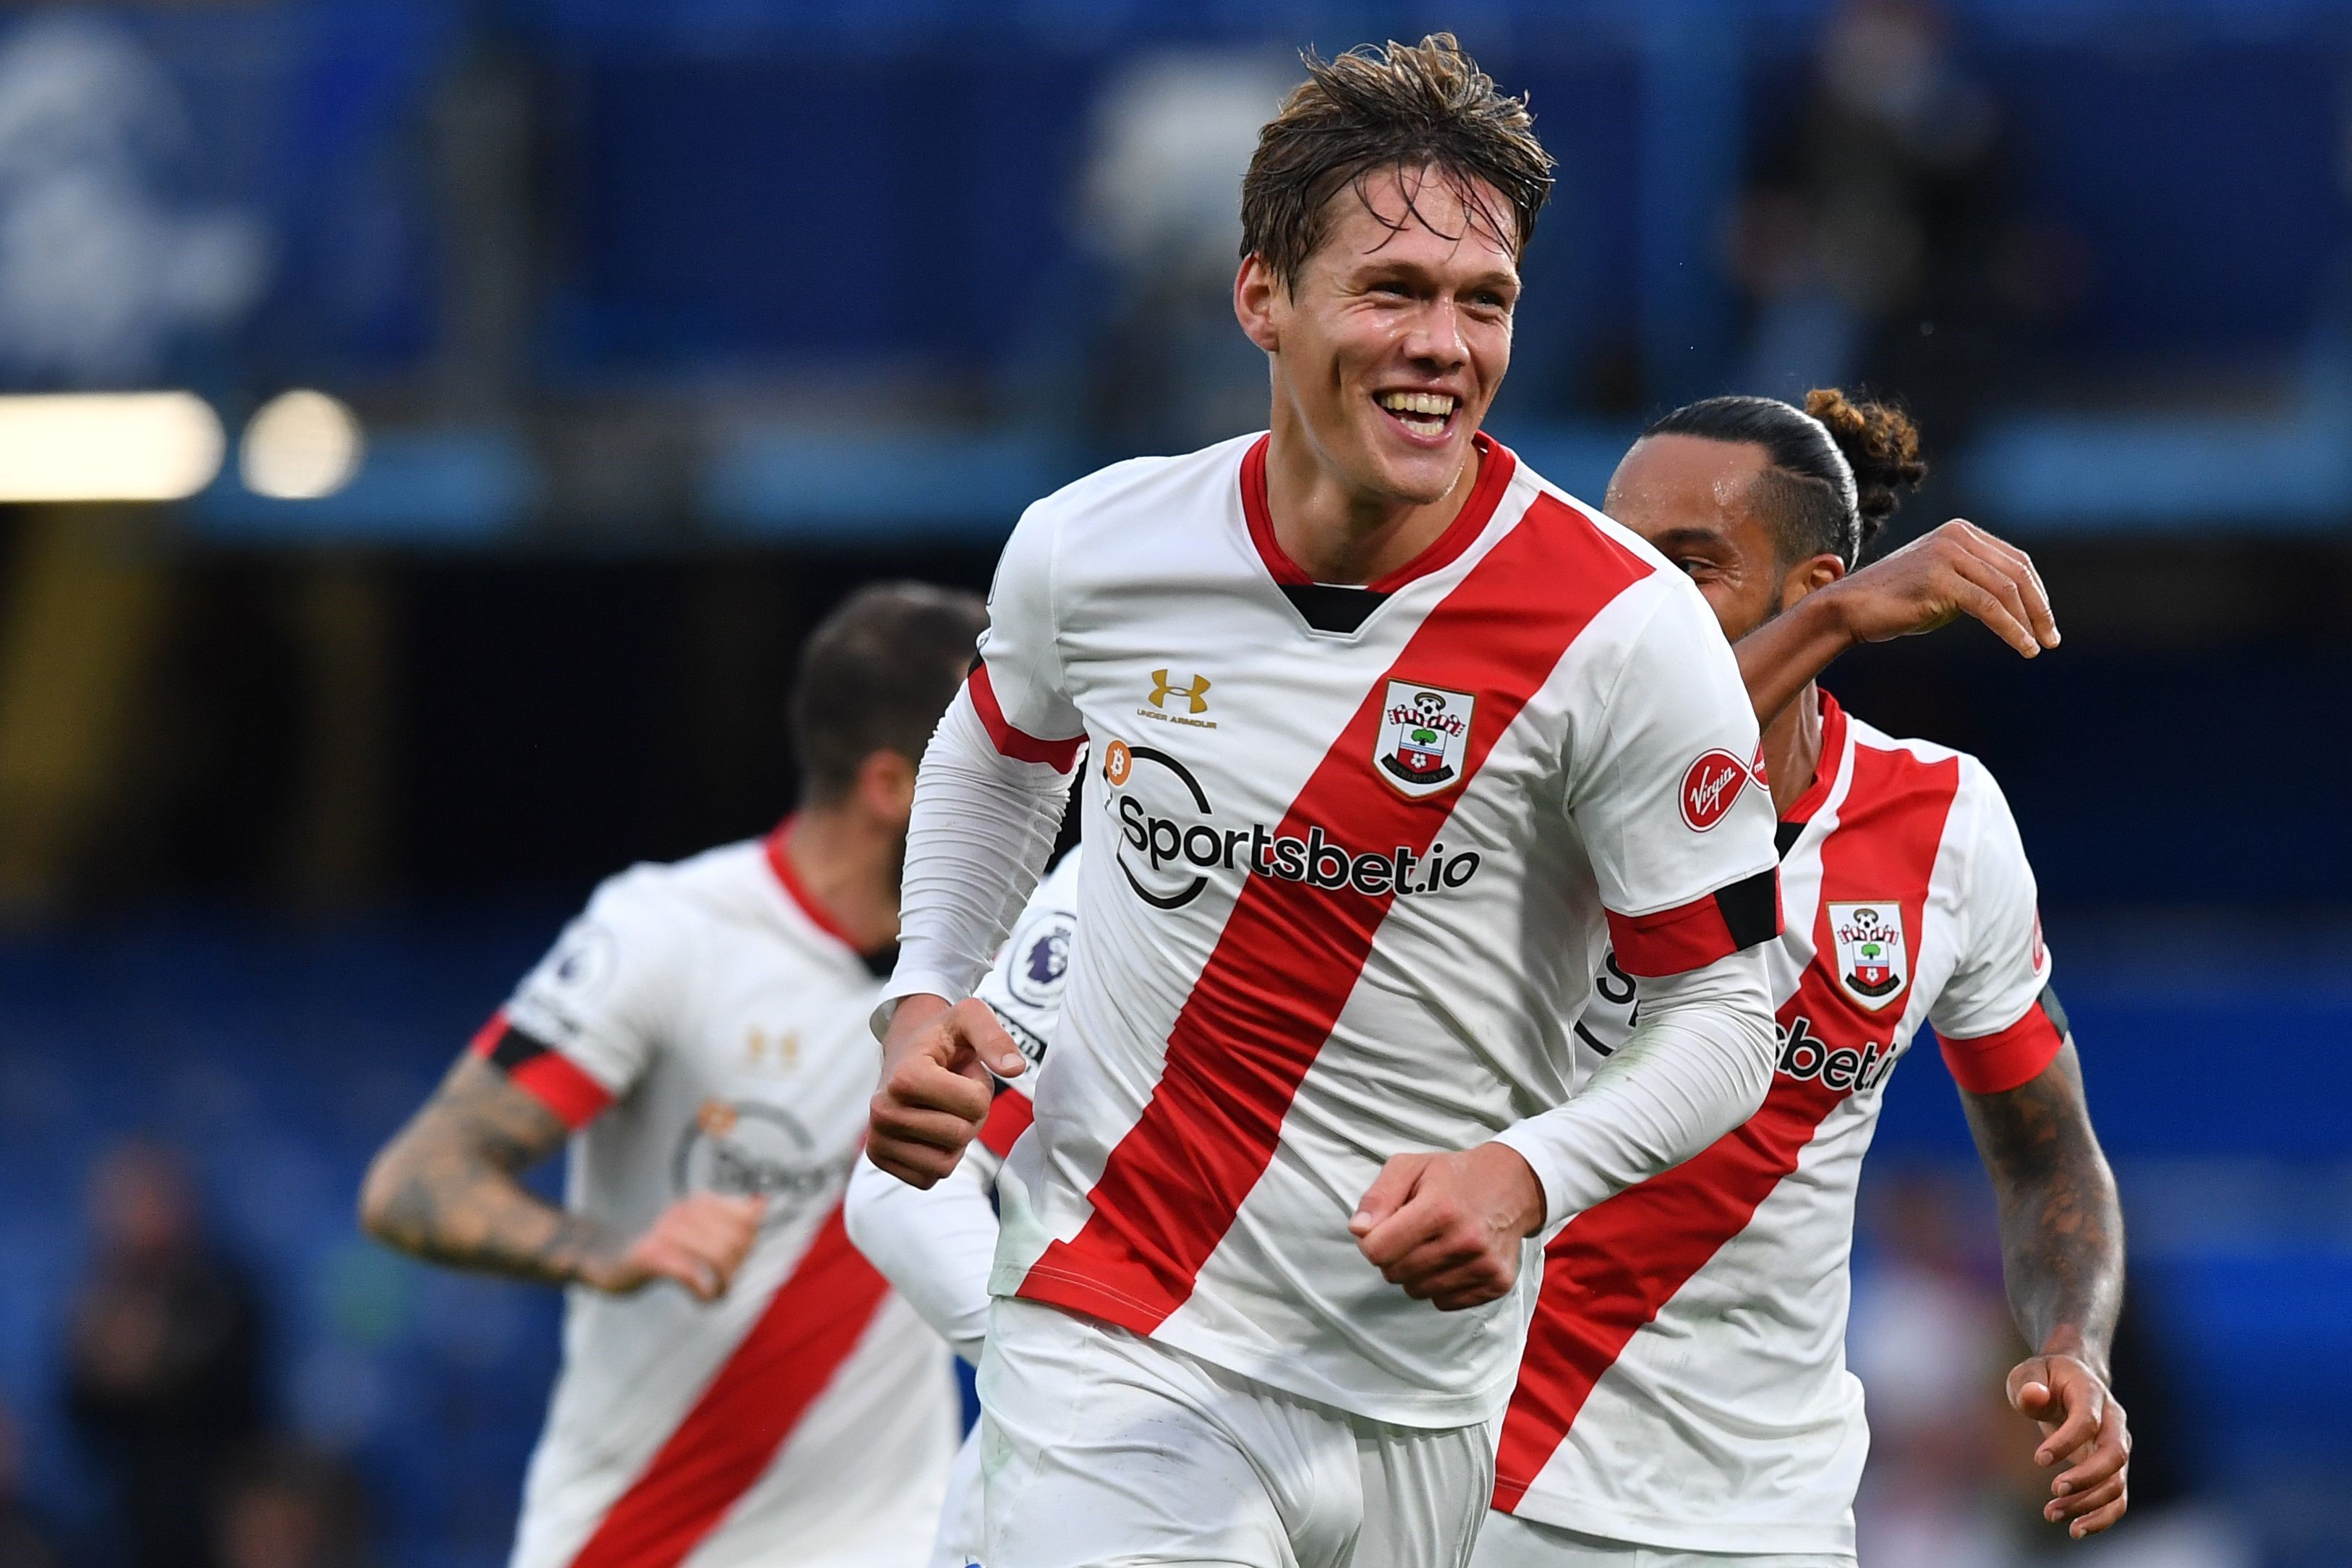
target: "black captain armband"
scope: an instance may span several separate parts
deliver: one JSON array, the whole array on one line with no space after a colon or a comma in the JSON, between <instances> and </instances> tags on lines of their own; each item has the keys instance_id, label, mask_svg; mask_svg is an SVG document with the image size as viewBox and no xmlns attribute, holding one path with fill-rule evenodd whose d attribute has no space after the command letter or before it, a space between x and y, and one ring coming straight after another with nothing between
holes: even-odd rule
<instances>
[{"instance_id":1,"label":"black captain armband","mask_svg":"<svg viewBox=\"0 0 2352 1568\"><path fill-rule=\"evenodd\" d=\"M577 1131L610 1105L613 1096L591 1076L554 1047L512 1024L502 1007L473 1038L468 1050L505 1074L509 1079L533 1095L570 1128Z\"/></svg>"}]
</instances>

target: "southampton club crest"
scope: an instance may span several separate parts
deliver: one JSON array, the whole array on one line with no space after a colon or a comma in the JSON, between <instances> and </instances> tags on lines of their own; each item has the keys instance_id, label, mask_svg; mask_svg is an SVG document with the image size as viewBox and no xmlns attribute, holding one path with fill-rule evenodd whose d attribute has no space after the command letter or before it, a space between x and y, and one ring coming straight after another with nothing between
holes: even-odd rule
<instances>
[{"instance_id":1,"label":"southampton club crest","mask_svg":"<svg viewBox=\"0 0 2352 1568\"><path fill-rule=\"evenodd\" d=\"M1902 992L1908 980L1907 952L1902 910L1898 900L1830 902L1826 910L1835 945L1839 980L1847 993L1867 1009L1880 1010Z\"/></svg>"},{"instance_id":2,"label":"southampton club crest","mask_svg":"<svg viewBox=\"0 0 2352 1568\"><path fill-rule=\"evenodd\" d=\"M1435 794L1460 779L1466 753L1475 706L1474 696L1401 679L1388 681L1374 761L1388 782L1402 793L1416 799Z\"/></svg>"}]
</instances>

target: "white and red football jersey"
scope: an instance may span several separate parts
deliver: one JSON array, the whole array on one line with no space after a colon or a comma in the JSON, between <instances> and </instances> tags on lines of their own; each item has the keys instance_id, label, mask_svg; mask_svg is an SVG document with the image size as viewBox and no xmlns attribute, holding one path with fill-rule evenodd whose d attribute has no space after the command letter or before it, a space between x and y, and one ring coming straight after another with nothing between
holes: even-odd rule
<instances>
[{"instance_id":1,"label":"white and red football jersey","mask_svg":"<svg viewBox=\"0 0 2352 1568\"><path fill-rule=\"evenodd\" d=\"M1496 1508L1581 1532L1675 1551L1852 1553L1852 1506L1868 1446L1862 1389L1843 1361L1856 1186L1893 1069L1923 1022L1933 1023L1954 1077L1975 1093L2011 1089L2047 1068L2065 1037L2037 920L2035 884L2003 795L1976 759L1921 742L1895 740L1847 716L1824 695L1822 768L1781 826L1784 933L1769 957L1782 1046L1772 1088L1755 1118L1696 1157L1578 1215L1550 1243L1520 1376L1499 1440ZM1580 1071L1588 1072L1630 1034L1639 988L1612 960L1578 1027Z\"/></svg>"},{"instance_id":2,"label":"white and red football jersey","mask_svg":"<svg viewBox=\"0 0 2352 1568\"><path fill-rule=\"evenodd\" d=\"M992 1009L1029 1064L1028 1071L1014 1079L995 1079L997 1098L973 1147L967 1153L983 1184L992 1186L1013 1146L1033 1122L1035 1089L1052 1041L1059 1027L1061 1005L1076 940L1077 899L1083 850L1074 847L1040 883L1018 918L1004 946L973 994Z\"/></svg>"},{"instance_id":3,"label":"white and red football jersey","mask_svg":"<svg viewBox=\"0 0 2352 1568\"><path fill-rule=\"evenodd\" d=\"M1508 1396L1530 1289L1481 1310L1443 1313L1381 1279L1347 1229L1352 1207L1392 1154L1469 1148L1568 1100L1574 1060L1570 1030L1610 939L1625 964L1653 974L1685 973L1765 940L1778 929L1769 799L1751 780L1758 731L1728 647L1696 589L1633 535L1557 491L1483 437L1476 489L1456 521L1413 563L1363 590L1316 584L1281 552L1265 509L1265 437L1108 468L1031 507L1006 546L969 696L1003 754L1062 766L1091 744L1082 798L1084 857L1053 1072L1038 1083L1034 1129L1014 1147L999 1186L1004 1229L991 1289L1104 1319L1275 1387L1390 1423L1445 1427L1491 1419Z\"/></svg>"},{"instance_id":4,"label":"white and red football jersey","mask_svg":"<svg viewBox=\"0 0 2352 1568\"><path fill-rule=\"evenodd\" d=\"M513 1568L717 1568L751 1562L848 1568L924 1563L961 1417L949 1352L848 1243L841 1196L861 1146L879 1059L866 1021L881 987L866 962L794 879L780 829L771 839L730 845L672 866L641 866L607 881L478 1038L476 1046L573 1124L566 1205L626 1235L644 1229L674 1200L697 1189L766 1195L762 1232L727 1297L706 1306L667 1282L623 1298L575 1288L566 1301L562 1367L528 1477Z\"/></svg>"}]
</instances>

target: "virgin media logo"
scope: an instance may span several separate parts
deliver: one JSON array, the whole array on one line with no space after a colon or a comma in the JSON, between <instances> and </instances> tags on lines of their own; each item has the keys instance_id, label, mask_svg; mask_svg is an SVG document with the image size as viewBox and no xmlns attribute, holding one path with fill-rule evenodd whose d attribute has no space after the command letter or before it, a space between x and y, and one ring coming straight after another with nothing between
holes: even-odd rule
<instances>
[{"instance_id":1,"label":"virgin media logo","mask_svg":"<svg viewBox=\"0 0 2352 1568\"><path fill-rule=\"evenodd\" d=\"M1696 759L1685 774L1679 791L1679 806L1685 824L1696 832L1706 832L1719 824L1728 814L1740 791L1749 779L1748 765L1727 752L1712 749Z\"/></svg>"}]
</instances>

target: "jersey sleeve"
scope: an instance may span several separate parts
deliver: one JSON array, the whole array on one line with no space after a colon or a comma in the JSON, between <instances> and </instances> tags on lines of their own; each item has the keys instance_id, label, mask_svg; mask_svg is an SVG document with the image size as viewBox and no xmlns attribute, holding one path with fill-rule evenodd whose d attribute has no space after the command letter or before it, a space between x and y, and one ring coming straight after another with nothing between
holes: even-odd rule
<instances>
[{"instance_id":1,"label":"jersey sleeve","mask_svg":"<svg viewBox=\"0 0 2352 1568\"><path fill-rule=\"evenodd\" d=\"M672 952L674 923L666 920L637 871L606 881L476 1038L472 1047L542 1100L572 1127L580 1127L635 1085L662 1040L679 980Z\"/></svg>"},{"instance_id":2,"label":"jersey sleeve","mask_svg":"<svg viewBox=\"0 0 2352 1568\"><path fill-rule=\"evenodd\" d=\"M1081 851L1074 847L1041 883L1015 922L1012 936L973 994L992 1010L1029 1064L1029 1070L1014 1079L996 1079L996 1098L968 1159L977 1162L990 1181L1016 1141L1034 1121L1034 1087L1057 1026L1076 925L1076 902Z\"/></svg>"},{"instance_id":3,"label":"jersey sleeve","mask_svg":"<svg viewBox=\"0 0 2352 1568\"><path fill-rule=\"evenodd\" d=\"M1040 884L1018 918L1008 941L973 993L995 1013L1034 1068L1041 1066L1057 1024L1076 927L1077 875L1082 851L1072 848ZM1026 1090L1031 1074L1019 1080Z\"/></svg>"},{"instance_id":4,"label":"jersey sleeve","mask_svg":"<svg viewBox=\"0 0 2352 1568\"><path fill-rule=\"evenodd\" d=\"M1772 807L1760 771L1758 728L1734 658L1703 598L1676 574L1633 645L1601 712L1593 742L1571 761L1570 814L1593 868L1618 963L1631 976L1684 973L1777 936L1780 926Z\"/></svg>"},{"instance_id":5,"label":"jersey sleeve","mask_svg":"<svg viewBox=\"0 0 2352 1568\"><path fill-rule=\"evenodd\" d=\"M968 684L972 704L1000 753L1019 762L1045 764L1066 773L1084 739L1084 722L1066 689L1059 649L1055 574L1055 525L1051 513L1042 505L1030 507L1006 542L990 591L989 619Z\"/></svg>"},{"instance_id":6,"label":"jersey sleeve","mask_svg":"<svg viewBox=\"0 0 2352 1568\"><path fill-rule=\"evenodd\" d=\"M1753 1115L1769 1089L1776 1053L1766 954L1751 949L1734 952L1699 968L1654 979L1643 991L1638 1022L1567 1103L1507 1127L1496 1138L1527 1159L1545 1192L1547 1240L1575 1215L1685 1162Z\"/></svg>"},{"instance_id":7,"label":"jersey sleeve","mask_svg":"<svg viewBox=\"0 0 2352 1568\"><path fill-rule=\"evenodd\" d=\"M2030 1080L2048 1067L2063 1045L2068 1032L2064 1014L2050 986L2052 963L2041 931L2036 885L2013 816L1997 784L1984 769L1971 761L1963 764L1978 805L1963 884L1964 950L1955 972L1929 1011L1947 1064L1960 1088L1979 1095L2004 1092Z\"/></svg>"},{"instance_id":8,"label":"jersey sleeve","mask_svg":"<svg viewBox=\"0 0 2352 1568\"><path fill-rule=\"evenodd\" d=\"M1068 776L1086 741L1083 721L1066 689L1056 636L1053 524L1044 502L1026 512L1004 549L992 590L989 624L967 682L950 703L925 752L918 779L902 879L899 962L871 1018L877 1037L886 1036L898 1002L913 994L966 996L1006 932L1008 922L1035 886L1068 802Z\"/></svg>"},{"instance_id":9,"label":"jersey sleeve","mask_svg":"<svg viewBox=\"0 0 2352 1568\"><path fill-rule=\"evenodd\" d=\"M978 1362L989 1310L988 1279L1000 1226L990 1197L1004 1158L1033 1121L1034 1085L1056 1027L1076 927L1076 904L1080 851L1072 849L1038 887L1014 925L1013 936L973 993L992 1008L1031 1065L1019 1078L995 1080L995 1099L976 1141L949 1176L924 1192L895 1180L862 1160L849 1185L846 1217L853 1240L925 1319L969 1362Z\"/></svg>"},{"instance_id":10,"label":"jersey sleeve","mask_svg":"<svg viewBox=\"0 0 2352 1568\"><path fill-rule=\"evenodd\" d=\"M883 1172L861 1156L854 1166L844 1201L844 1220L852 1242L924 1321L966 1361L976 1365L983 1347L990 1305L988 1283L1000 1226L990 1197L992 1176L976 1168L971 1153L930 1189L918 1189Z\"/></svg>"}]
</instances>

